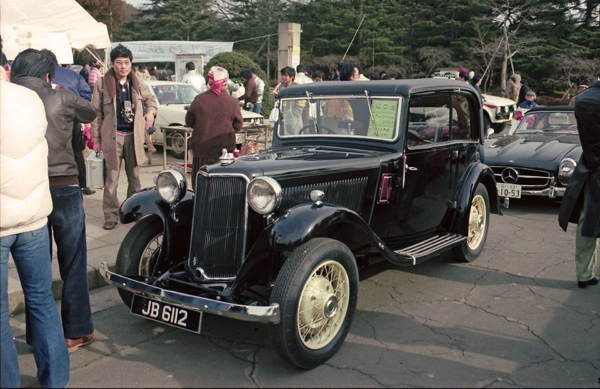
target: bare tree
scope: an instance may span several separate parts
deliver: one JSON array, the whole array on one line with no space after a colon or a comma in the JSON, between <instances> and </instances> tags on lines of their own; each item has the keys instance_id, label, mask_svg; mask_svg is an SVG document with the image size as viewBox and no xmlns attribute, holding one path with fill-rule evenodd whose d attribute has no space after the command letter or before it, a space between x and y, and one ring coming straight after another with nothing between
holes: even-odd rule
<instances>
[{"instance_id":1,"label":"bare tree","mask_svg":"<svg viewBox=\"0 0 600 389\"><path fill-rule=\"evenodd\" d=\"M532 25L536 24L536 16L550 9L553 5L547 4L526 2L524 3L517 0L502 0L500 1L491 1L486 4L492 11L492 19L493 23L500 26L501 34L501 38L499 44L499 53L502 59L501 68L501 89L505 91L508 71L508 62L510 62L512 73L516 73L511 59L518 53L526 47L530 47L534 44L536 39L528 36L524 38L518 35L519 29L525 25Z\"/></svg>"},{"instance_id":2,"label":"bare tree","mask_svg":"<svg viewBox=\"0 0 600 389\"><path fill-rule=\"evenodd\" d=\"M559 86L565 88L565 96L576 89L578 85L589 83L600 71L600 59L596 59L592 60L581 57L573 50L566 53L560 53L553 57L553 62L556 64L552 78L543 80L547 82L554 82Z\"/></svg>"},{"instance_id":3,"label":"bare tree","mask_svg":"<svg viewBox=\"0 0 600 389\"><path fill-rule=\"evenodd\" d=\"M430 75L436 68L442 67L451 63L452 61L452 54L449 48L429 47L424 47L417 50L419 59L424 67L425 65L424 71L426 75Z\"/></svg>"}]
</instances>

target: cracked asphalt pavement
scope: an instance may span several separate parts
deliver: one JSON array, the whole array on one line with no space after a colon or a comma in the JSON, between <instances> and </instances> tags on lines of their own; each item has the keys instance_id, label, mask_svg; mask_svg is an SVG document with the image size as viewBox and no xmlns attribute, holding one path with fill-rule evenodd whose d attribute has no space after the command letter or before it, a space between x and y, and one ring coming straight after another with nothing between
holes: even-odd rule
<instances>
[{"instance_id":1,"label":"cracked asphalt pavement","mask_svg":"<svg viewBox=\"0 0 600 389\"><path fill-rule=\"evenodd\" d=\"M461 387L599 387L600 353L600 285L578 290L575 275L575 229L572 224L567 234L560 229L557 222L558 202L536 198L511 201L511 209L503 210L504 216L492 215L485 249L477 261L466 264L454 262L444 257L436 257L416 267L401 268L382 262L362 273L357 311L349 335L339 352L325 364L311 371L297 370L279 359L269 344L267 325L243 322L204 314L201 334L197 335L133 316L122 303L115 288L106 286L91 293L97 335L93 343L71 354L71 387ZM38 386L33 355L24 340L24 318L23 314L10 317L19 355L23 387Z\"/></svg>"}]
</instances>

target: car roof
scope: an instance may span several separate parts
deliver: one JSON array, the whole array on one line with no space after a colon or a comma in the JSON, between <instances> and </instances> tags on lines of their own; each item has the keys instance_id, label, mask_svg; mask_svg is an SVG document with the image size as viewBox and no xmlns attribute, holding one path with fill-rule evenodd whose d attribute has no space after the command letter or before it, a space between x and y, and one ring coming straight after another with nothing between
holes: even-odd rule
<instances>
[{"instance_id":1,"label":"car roof","mask_svg":"<svg viewBox=\"0 0 600 389\"><path fill-rule=\"evenodd\" d=\"M364 95L367 90L370 96L391 96L395 95L407 97L411 94L434 90L441 90L456 89L467 90L473 94L477 93L473 87L465 82L440 78L425 78L421 79L394 80L374 81L334 81L316 82L292 86L282 89L278 97L283 98L306 97L306 92L310 92L314 95Z\"/></svg>"},{"instance_id":2,"label":"car roof","mask_svg":"<svg viewBox=\"0 0 600 389\"><path fill-rule=\"evenodd\" d=\"M161 80L147 80L143 82L148 85L192 85L186 83L169 81Z\"/></svg>"},{"instance_id":3,"label":"car roof","mask_svg":"<svg viewBox=\"0 0 600 389\"><path fill-rule=\"evenodd\" d=\"M574 111L574 106L563 105L561 106L539 106L535 108L530 109L527 113L543 112L554 111Z\"/></svg>"}]
</instances>

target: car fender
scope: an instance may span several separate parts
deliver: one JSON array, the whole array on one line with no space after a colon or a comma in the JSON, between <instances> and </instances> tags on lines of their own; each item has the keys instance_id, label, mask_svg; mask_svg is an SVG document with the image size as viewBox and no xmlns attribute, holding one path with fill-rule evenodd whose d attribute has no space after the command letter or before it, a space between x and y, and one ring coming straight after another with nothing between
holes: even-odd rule
<instances>
[{"instance_id":1,"label":"car fender","mask_svg":"<svg viewBox=\"0 0 600 389\"><path fill-rule=\"evenodd\" d=\"M162 246L154 271L163 272L185 259L189 253L191 234L192 219L194 208L194 193L188 190L183 199L172 206L166 203L159 195L154 186L137 193L122 203L119 212L121 224L127 224L145 217L158 217L162 220L164 227Z\"/></svg>"},{"instance_id":2,"label":"car fender","mask_svg":"<svg viewBox=\"0 0 600 389\"><path fill-rule=\"evenodd\" d=\"M317 237L329 237L337 240L347 245L351 250L373 245L385 256L390 257L394 255L384 243L358 214L350 209L330 204L317 205L311 203L295 206L284 213L263 230L259 238L248 253L235 281L232 286L232 295L238 295L243 292L248 285L259 284L276 278L284 261L278 261L276 253L284 253L284 257L297 247L310 240Z\"/></svg>"},{"instance_id":3,"label":"car fender","mask_svg":"<svg viewBox=\"0 0 600 389\"><path fill-rule=\"evenodd\" d=\"M459 186L455 197L456 209L456 213L450 230L460 234L467 235L467 221L470 215L470 203L473 196L479 183L482 183L486 188L488 193L490 204L490 213L501 214L497 192L495 177L493 172L489 166L478 162L473 162L468 167Z\"/></svg>"},{"instance_id":4,"label":"car fender","mask_svg":"<svg viewBox=\"0 0 600 389\"><path fill-rule=\"evenodd\" d=\"M277 251L289 251L302 244L316 237L331 237L335 230L334 238L346 244L352 249L356 244L356 238L364 237L377 246L382 242L363 219L355 212L347 208L331 204L303 204L290 209L274 221L270 234L269 241L272 248Z\"/></svg>"}]
</instances>

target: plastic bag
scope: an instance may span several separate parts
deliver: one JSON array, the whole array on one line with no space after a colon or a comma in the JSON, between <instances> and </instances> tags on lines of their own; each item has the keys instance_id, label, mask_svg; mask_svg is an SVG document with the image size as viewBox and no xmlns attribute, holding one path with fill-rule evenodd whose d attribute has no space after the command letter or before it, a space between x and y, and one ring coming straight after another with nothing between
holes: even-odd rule
<instances>
[{"instance_id":1,"label":"plastic bag","mask_svg":"<svg viewBox=\"0 0 600 389\"><path fill-rule=\"evenodd\" d=\"M244 155L255 154L259 152L259 146L257 142L252 140L247 140L242 143L239 155L242 156Z\"/></svg>"}]
</instances>

